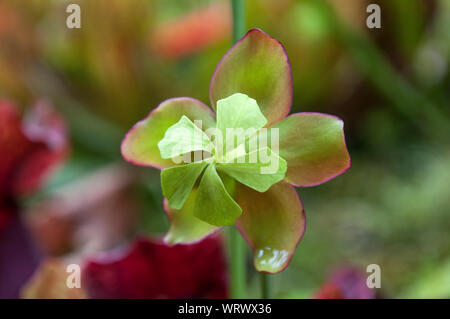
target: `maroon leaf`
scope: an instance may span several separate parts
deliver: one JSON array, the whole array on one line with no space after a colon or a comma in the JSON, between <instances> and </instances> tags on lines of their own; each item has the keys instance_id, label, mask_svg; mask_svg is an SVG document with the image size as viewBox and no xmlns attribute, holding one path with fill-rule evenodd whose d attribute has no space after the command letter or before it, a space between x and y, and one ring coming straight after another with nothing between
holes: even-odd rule
<instances>
[{"instance_id":1,"label":"maroon leaf","mask_svg":"<svg viewBox=\"0 0 450 319\"><path fill-rule=\"evenodd\" d=\"M226 267L221 243L218 237L213 236L195 244L170 246L158 240L138 239L128 249L110 252L87 262L83 271L83 285L89 297L94 298L223 298L227 297Z\"/></svg>"}]
</instances>

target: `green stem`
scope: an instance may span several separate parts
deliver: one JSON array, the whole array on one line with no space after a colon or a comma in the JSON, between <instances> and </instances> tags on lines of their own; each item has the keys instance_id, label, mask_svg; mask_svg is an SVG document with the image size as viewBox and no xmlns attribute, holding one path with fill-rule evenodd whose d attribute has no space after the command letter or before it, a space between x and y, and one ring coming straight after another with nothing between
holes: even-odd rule
<instances>
[{"instance_id":1,"label":"green stem","mask_svg":"<svg viewBox=\"0 0 450 319\"><path fill-rule=\"evenodd\" d=\"M236 228L231 228L229 233L230 237L230 261L231 265L230 269L231 285L231 298L238 299L245 298L246 267L245 252L245 244L240 234Z\"/></svg>"},{"instance_id":2,"label":"green stem","mask_svg":"<svg viewBox=\"0 0 450 319\"><path fill-rule=\"evenodd\" d=\"M232 11L233 25L233 43L237 42L245 33L246 29L245 22L245 1L243 0L231 0Z\"/></svg>"},{"instance_id":3,"label":"green stem","mask_svg":"<svg viewBox=\"0 0 450 319\"><path fill-rule=\"evenodd\" d=\"M246 266L245 255L245 243L236 228L230 230L230 259L231 264L230 268L231 288L231 298L245 298ZM245 22L245 0L231 0L233 23L233 43L237 42L244 34L246 29Z\"/></svg>"},{"instance_id":4,"label":"green stem","mask_svg":"<svg viewBox=\"0 0 450 319\"><path fill-rule=\"evenodd\" d=\"M270 275L262 273L260 274L261 282L261 293L262 299L271 299L272 297L271 290L272 292L271 285Z\"/></svg>"}]
</instances>

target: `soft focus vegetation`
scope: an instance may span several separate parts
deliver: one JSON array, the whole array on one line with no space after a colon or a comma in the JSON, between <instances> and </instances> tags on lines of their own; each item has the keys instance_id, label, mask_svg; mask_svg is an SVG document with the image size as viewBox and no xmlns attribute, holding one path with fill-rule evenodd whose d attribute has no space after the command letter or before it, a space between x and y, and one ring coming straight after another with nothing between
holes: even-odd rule
<instances>
[{"instance_id":1,"label":"soft focus vegetation","mask_svg":"<svg viewBox=\"0 0 450 319\"><path fill-rule=\"evenodd\" d=\"M343 265L355 265L364 272L367 264L380 264L382 273L381 297L450 297L450 72L450 0L398 0L394 1L334 0L323 1L311 0L247 1L247 28L259 27L283 43L290 58L294 80L294 100L292 112L310 111L334 114L343 119L352 166L348 172L320 187L299 189L307 217L307 229L289 267L273 279L274 297L309 298L327 279L330 271ZM94 176L93 172L116 165L126 170L125 178L131 178L132 193L120 210L137 212L137 220L129 227L110 226L115 230L104 233L115 238L100 247L111 249L137 233L164 234L168 228L167 216L163 211L159 172L155 169L135 167L124 162L120 154L120 142L125 132L166 98L188 95L207 103L209 80L218 61L230 46L231 22L227 2L217 1L116 0L78 1L82 9L82 29L70 29L65 26L67 1L0 0L0 95L25 108L44 98L61 112L68 123L73 150L68 161L40 192L26 201L30 216L38 213L33 207L64 190L71 197L69 187L81 179ZM366 6L370 3L380 3L382 10L382 29L369 30L365 25ZM249 297L258 297L259 281L249 260ZM112 185L109 180L84 184L95 194ZM124 236L112 236L117 231Z\"/></svg>"}]
</instances>

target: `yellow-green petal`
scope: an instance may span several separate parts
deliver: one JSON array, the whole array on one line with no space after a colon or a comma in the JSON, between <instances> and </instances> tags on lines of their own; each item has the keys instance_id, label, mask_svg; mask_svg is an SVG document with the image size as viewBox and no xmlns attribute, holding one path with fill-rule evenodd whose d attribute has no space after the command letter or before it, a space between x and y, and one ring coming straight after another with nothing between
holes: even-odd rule
<instances>
[{"instance_id":1,"label":"yellow-green petal","mask_svg":"<svg viewBox=\"0 0 450 319\"><path fill-rule=\"evenodd\" d=\"M148 116L133 126L129 131L122 142L121 148L121 152L124 159L136 165L149 166L160 168L170 167L175 164L171 159L162 159L158 147L158 142L163 138L166 131L169 127L178 122L183 115L187 116L192 121L201 121L202 125L201 129L204 130L215 126L215 121L214 114L209 107L197 100L185 97L180 97L167 100L161 103L158 107L151 111Z\"/></svg>"},{"instance_id":2,"label":"yellow-green petal","mask_svg":"<svg viewBox=\"0 0 450 319\"><path fill-rule=\"evenodd\" d=\"M164 199L164 208L168 216L170 224L169 230L164 239L168 244L189 243L197 242L221 228L210 224L209 224L201 220L194 216L194 212L197 195L197 189L194 188L190 193L182 209L177 210L170 207L167 199Z\"/></svg>"},{"instance_id":3,"label":"yellow-green petal","mask_svg":"<svg viewBox=\"0 0 450 319\"><path fill-rule=\"evenodd\" d=\"M162 140L158 142L158 146L162 159L172 159L184 154L197 151L204 151L211 152L212 148L212 144L208 136L188 118L184 114L178 122L169 127L166 131Z\"/></svg>"},{"instance_id":4,"label":"yellow-green petal","mask_svg":"<svg viewBox=\"0 0 450 319\"><path fill-rule=\"evenodd\" d=\"M265 126L267 121L263 114L261 112L256 100L242 93L236 93L226 98L222 99L217 102L217 127L225 137L228 129L240 129L245 130L252 128L256 130Z\"/></svg>"},{"instance_id":5,"label":"yellow-green petal","mask_svg":"<svg viewBox=\"0 0 450 319\"><path fill-rule=\"evenodd\" d=\"M273 185L284 179L287 167L286 161L267 147L250 152L234 159L231 162L217 163L217 168L243 184L251 188L260 192L265 192Z\"/></svg>"},{"instance_id":6,"label":"yellow-green petal","mask_svg":"<svg viewBox=\"0 0 450 319\"><path fill-rule=\"evenodd\" d=\"M194 215L200 219L212 225L221 226L232 225L241 214L242 210L229 194L224 184L218 174L213 163L206 168L206 169L202 177L198 188L198 192L196 200Z\"/></svg>"},{"instance_id":7,"label":"yellow-green petal","mask_svg":"<svg viewBox=\"0 0 450 319\"><path fill-rule=\"evenodd\" d=\"M167 199L170 207L177 209L181 209L183 206L196 182L202 172L207 165L208 164L204 161L176 166L164 169L161 172L161 185L163 194Z\"/></svg>"}]
</instances>

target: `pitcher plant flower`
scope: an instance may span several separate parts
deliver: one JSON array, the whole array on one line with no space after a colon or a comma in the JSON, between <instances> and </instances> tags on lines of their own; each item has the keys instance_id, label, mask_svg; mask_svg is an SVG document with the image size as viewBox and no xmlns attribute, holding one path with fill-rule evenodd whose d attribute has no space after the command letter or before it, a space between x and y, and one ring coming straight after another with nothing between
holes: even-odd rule
<instances>
[{"instance_id":1,"label":"pitcher plant flower","mask_svg":"<svg viewBox=\"0 0 450 319\"><path fill-rule=\"evenodd\" d=\"M342 120L334 116L317 113L296 113L288 116L291 107L293 92L291 68L286 52L282 44L259 29L252 29L229 50L218 64L210 82L210 108L198 100L186 97L174 98L164 101L145 118L132 127L122 142L121 151L125 160L137 165L150 166L162 169L161 176L162 191L165 198L163 204L171 225L165 239L170 244L196 242L227 225L235 225L253 250L255 267L259 272L276 273L286 268L305 230L305 212L295 187L315 186L336 177L350 167L350 158L346 147Z\"/></svg>"},{"instance_id":2,"label":"pitcher plant flower","mask_svg":"<svg viewBox=\"0 0 450 319\"><path fill-rule=\"evenodd\" d=\"M190 245L168 245L157 238L138 238L127 246L95 255L84 261L82 285L85 289L89 298L175 298L226 298L228 294L226 263L221 239L216 236L212 236L197 243Z\"/></svg>"}]
</instances>

